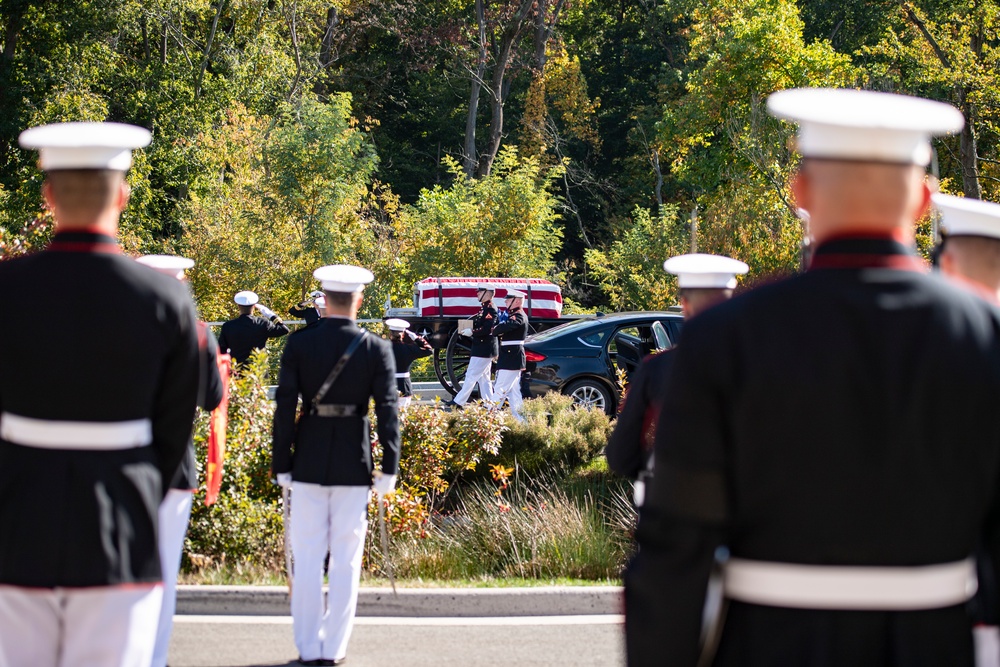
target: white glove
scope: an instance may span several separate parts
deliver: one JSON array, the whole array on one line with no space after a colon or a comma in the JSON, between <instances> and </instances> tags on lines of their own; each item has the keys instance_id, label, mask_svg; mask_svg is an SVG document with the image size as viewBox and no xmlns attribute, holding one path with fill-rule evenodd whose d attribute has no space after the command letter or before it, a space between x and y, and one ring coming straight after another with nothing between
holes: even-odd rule
<instances>
[{"instance_id":1,"label":"white glove","mask_svg":"<svg viewBox=\"0 0 1000 667\"><path fill-rule=\"evenodd\" d=\"M257 303L257 309L265 318L270 319L276 316L276 313L267 307Z\"/></svg>"},{"instance_id":2,"label":"white glove","mask_svg":"<svg viewBox=\"0 0 1000 667\"><path fill-rule=\"evenodd\" d=\"M468 327L460 331L460 335L468 337L472 337L472 329Z\"/></svg>"},{"instance_id":3,"label":"white glove","mask_svg":"<svg viewBox=\"0 0 1000 667\"><path fill-rule=\"evenodd\" d=\"M386 474L379 470L373 472L373 485L376 493L380 499L393 492L396 483L397 475Z\"/></svg>"},{"instance_id":4,"label":"white glove","mask_svg":"<svg viewBox=\"0 0 1000 667\"><path fill-rule=\"evenodd\" d=\"M411 340L415 340L417 339L417 335L413 332L412 331L406 330L406 334Z\"/></svg>"},{"instance_id":5,"label":"white glove","mask_svg":"<svg viewBox=\"0 0 1000 667\"><path fill-rule=\"evenodd\" d=\"M289 471L285 473L278 473L276 476L276 483L283 488L287 488L291 486L292 482L292 475Z\"/></svg>"}]
</instances>

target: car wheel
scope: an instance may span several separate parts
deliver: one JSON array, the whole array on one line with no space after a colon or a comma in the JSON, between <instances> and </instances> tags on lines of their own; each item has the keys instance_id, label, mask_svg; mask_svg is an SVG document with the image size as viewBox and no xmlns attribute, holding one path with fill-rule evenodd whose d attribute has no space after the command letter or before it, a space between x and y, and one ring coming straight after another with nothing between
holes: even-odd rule
<instances>
[{"instance_id":1,"label":"car wheel","mask_svg":"<svg viewBox=\"0 0 1000 667\"><path fill-rule=\"evenodd\" d=\"M576 407L580 407L603 410L608 415L613 414L613 404L611 392L604 384L595 380L583 379L571 383L564 389L564 393L572 397Z\"/></svg>"}]
</instances>

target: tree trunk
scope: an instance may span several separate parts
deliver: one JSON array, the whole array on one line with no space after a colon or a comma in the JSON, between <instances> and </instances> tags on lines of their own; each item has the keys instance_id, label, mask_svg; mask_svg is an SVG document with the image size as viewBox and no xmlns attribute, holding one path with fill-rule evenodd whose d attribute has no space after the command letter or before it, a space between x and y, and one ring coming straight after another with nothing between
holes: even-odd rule
<instances>
[{"instance_id":1,"label":"tree trunk","mask_svg":"<svg viewBox=\"0 0 1000 667\"><path fill-rule=\"evenodd\" d=\"M475 5L476 16L479 30L479 46L476 69L472 76L472 81L465 133L465 144L463 154L463 168L468 177L474 176L477 163L476 134L479 98L485 73L487 55L485 10L483 0L476 0Z\"/></svg>"},{"instance_id":2,"label":"tree trunk","mask_svg":"<svg viewBox=\"0 0 1000 667\"><path fill-rule=\"evenodd\" d=\"M210 55L220 17L225 5L226 0L219 0L216 12L213 18L201 65L195 86L194 95L195 99L199 99L204 74L210 61Z\"/></svg>"},{"instance_id":3,"label":"tree trunk","mask_svg":"<svg viewBox=\"0 0 1000 667\"><path fill-rule=\"evenodd\" d=\"M3 50L1 55L3 68L8 67L13 60L15 55L18 38L23 19L24 7L19 5L8 19L4 34Z\"/></svg>"},{"instance_id":4,"label":"tree trunk","mask_svg":"<svg viewBox=\"0 0 1000 667\"><path fill-rule=\"evenodd\" d=\"M555 4L550 11L552 0L539 0L535 20L534 48L533 67L539 73L543 72L546 62L547 45L552 36L555 27L558 22L565 0L555 0Z\"/></svg>"},{"instance_id":5,"label":"tree trunk","mask_svg":"<svg viewBox=\"0 0 1000 667\"><path fill-rule=\"evenodd\" d=\"M477 177L484 177L489 175L500 146L503 134L503 122L504 106L509 85L505 80L506 72L512 58L513 48L524 26L528 14L535 0L522 0L521 5L502 33L498 49L491 82L492 93L490 134L485 151L481 156L477 170Z\"/></svg>"},{"instance_id":6,"label":"tree trunk","mask_svg":"<svg viewBox=\"0 0 1000 667\"><path fill-rule=\"evenodd\" d=\"M331 64L334 60L333 45L334 47L334 34L339 22L339 15L337 7L333 6L328 8L325 29L321 44L320 59L321 66L325 68Z\"/></svg>"},{"instance_id":7,"label":"tree trunk","mask_svg":"<svg viewBox=\"0 0 1000 667\"><path fill-rule=\"evenodd\" d=\"M964 88L960 92L960 104L966 119L960 138L960 155L963 183L963 192L965 197L973 199L982 199L982 194L978 166L977 142L974 125L975 109L968 100L967 93Z\"/></svg>"}]
</instances>

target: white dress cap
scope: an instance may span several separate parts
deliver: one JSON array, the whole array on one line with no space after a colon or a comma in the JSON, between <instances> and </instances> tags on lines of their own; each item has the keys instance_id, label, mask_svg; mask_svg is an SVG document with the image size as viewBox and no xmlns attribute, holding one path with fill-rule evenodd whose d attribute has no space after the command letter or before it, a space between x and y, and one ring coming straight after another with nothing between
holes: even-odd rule
<instances>
[{"instance_id":1,"label":"white dress cap","mask_svg":"<svg viewBox=\"0 0 1000 667\"><path fill-rule=\"evenodd\" d=\"M801 88L774 92L768 99L768 109L774 117L799 122L798 149L803 157L909 164L927 166L931 158L930 137L959 132L965 123L961 112L949 104L910 96L849 89Z\"/></svg>"},{"instance_id":2,"label":"white dress cap","mask_svg":"<svg viewBox=\"0 0 1000 667\"><path fill-rule=\"evenodd\" d=\"M941 213L943 231L949 236L980 236L1000 239L1000 204L936 193L932 197L934 205Z\"/></svg>"},{"instance_id":3,"label":"white dress cap","mask_svg":"<svg viewBox=\"0 0 1000 667\"><path fill-rule=\"evenodd\" d=\"M524 292L514 289L507 289L505 298L524 298L527 296Z\"/></svg>"},{"instance_id":4,"label":"white dress cap","mask_svg":"<svg viewBox=\"0 0 1000 667\"><path fill-rule=\"evenodd\" d=\"M251 306L257 304L259 300L259 298L257 294L251 291L240 291L234 297L234 302L242 306Z\"/></svg>"},{"instance_id":5,"label":"white dress cap","mask_svg":"<svg viewBox=\"0 0 1000 667\"><path fill-rule=\"evenodd\" d=\"M362 291L365 285L374 280L374 275L367 269L352 265L331 265L317 268L313 273L314 278L320 281L324 290L332 292L345 293L354 293Z\"/></svg>"},{"instance_id":6,"label":"white dress cap","mask_svg":"<svg viewBox=\"0 0 1000 667\"><path fill-rule=\"evenodd\" d=\"M321 297L324 297L324 293L320 290L315 290L310 292L309 296L313 298L313 299L317 299Z\"/></svg>"},{"instance_id":7,"label":"white dress cap","mask_svg":"<svg viewBox=\"0 0 1000 667\"><path fill-rule=\"evenodd\" d=\"M731 289L736 287L737 282L735 276L747 273L749 268L746 263L724 256L704 254L687 254L673 257L664 262L664 269L668 272L678 276L678 287L685 288Z\"/></svg>"},{"instance_id":8,"label":"white dress cap","mask_svg":"<svg viewBox=\"0 0 1000 667\"><path fill-rule=\"evenodd\" d=\"M476 288L478 292L478 290L495 291L495 287L489 283L479 283Z\"/></svg>"},{"instance_id":9,"label":"white dress cap","mask_svg":"<svg viewBox=\"0 0 1000 667\"><path fill-rule=\"evenodd\" d=\"M47 125L31 128L22 132L19 137L20 147L39 150L39 167L45 171L68 169L98 169L120 171L127 171L132 163L131 150L149 145L152 134L144 128L120 123L84 122L67 122Z\"/></svg>"},{"instance_id":10,"label":"white dress cap","mask_svg":"<svg viewBox=\"0 0 1000 667\"><path fill-rule=\"evenodd\" d=\"M178 256L170 255L146 255L137 258L136 261L150 267L159 272L178 279L182 279L184 275L184 270L188 269L194 266L194 260Z\"/></svg>"},{"instance_id":11,"label":"white dress cap","mask_svg":"<svg viewBox=\"0 0 1000 667\"><path fill-rule=\"evenodd\" d=\"M398 318L391 318L384 321L386 325L391 331L405 331L410 325L408 321Z\"/></svg>"}]
</instances>

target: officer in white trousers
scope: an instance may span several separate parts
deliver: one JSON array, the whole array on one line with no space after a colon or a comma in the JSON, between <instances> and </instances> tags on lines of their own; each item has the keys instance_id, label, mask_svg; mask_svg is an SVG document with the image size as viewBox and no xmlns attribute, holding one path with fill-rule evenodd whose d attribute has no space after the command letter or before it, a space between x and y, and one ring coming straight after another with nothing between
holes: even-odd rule
<instances>
[{"instance_id":1,"label":"officer in white trousers","mask_svg":"<svg viewBox=\"0 0 1000 667\"><path fill-rule=\"evenodd\" d=\"M198 484L193 439L188 443L188 451L173 478L159 509L158 516L158 546L163 578L163 603L161 609L151 667L166 667L176 604L176 588L185 537L193 504L193 496ZM224 390L217 363L218 345L213 334L205 323L199 321L199 347L202 354L198 406L207 411L213 410L222 402ZM167 276L185 281L184 271L194 266L194 260L172 255L145 255L135 260Z\"/></svg>"},{"instance_id":2,"label":"officer in white trousers","mask_svg":"<svg viewBox=\"0 0 1000 667\"><path fill-rule=\"evenodd\" d=\"M495 292L494 285L486 283L482 283L477 286L477 297L481 305L481 310L473 319L472 327L463 330L460 334L472 338L469 361L460 391L451 401L447 401L444 405L455 408L461 408L466 404L474 388L478 384L481 397L486 402L493 402L491 374L493 360L498 356L497 338L491 331L498 321L498 313L492 302Z\"/></svg>"},{"instance_id":3,"label":"officer in white trousers","mask_svg":"<svg viewBox=\"0 0 1000 667\"><path fill-rule=\"evenodd\" d=\"M505 399L509 402L512 414L517 421L525 421L522 413L521 376L526 364L526 356L524 350L524 340L527 334L528 319L523 309L524 292L514 289L508 289L505 297L506 313L505 321L497 324L491 332L499 338L498 370L492 398L501 408Z\"/></svg>"},{"instance_id":4,"label":"officer in white trousers","mask_svg":"<svg viewBox=\"0 0 1000 667\"><path fill-rule=\"evenodd\" d=\"M313 274L322 284L326 298L326 316L316 325L291 333L282 356L273 427L272 468L280 485L291 486L291 542L294 564L291 604L294 637L301 665L336 665L345 659L354 619L367 520L369 492L373 485L380 498L394 488L399 459L400 441L394 361L390 342L359 329L355 322L364 286L373 280L373 275L362 267L340 265L318 268ZM374 470L369 432L368 409L370 399L374 399L382 454L381 471ZM322 586L324 558L329 551L329 594L324 605ZM296 420L300 395L304 406L301 417Z\"/></svg>"},{"instance_id":5,"label":"officer in white trousers","mask_svg":"<svg viewBox=\"0 0 1000 667\"><path fill-rule=\"evenodd\" d=\"M46 173L42 191L56 222L56 233L46 250L0 263L0 309L15 319L28 318L40 302L58 293L60 311L67 325L46 327L7 327L0 331L0 349L8 351L0 377L0 665L15 667L147 667L151 660L163 592L157 546L157 512L164 492L187 451L197 400L199 373L198 320L187 288L123 255L117 239L119 217L130 199L125 174L132 164L131 149L147 146L152 134L143 128L115 123L64 123L29 129L20 136L21 147L39 149L39 167Z\"/></svg>"}]
</instances>

